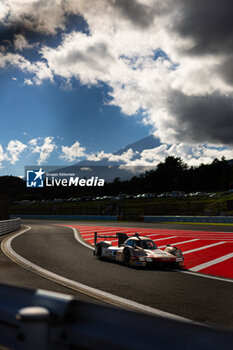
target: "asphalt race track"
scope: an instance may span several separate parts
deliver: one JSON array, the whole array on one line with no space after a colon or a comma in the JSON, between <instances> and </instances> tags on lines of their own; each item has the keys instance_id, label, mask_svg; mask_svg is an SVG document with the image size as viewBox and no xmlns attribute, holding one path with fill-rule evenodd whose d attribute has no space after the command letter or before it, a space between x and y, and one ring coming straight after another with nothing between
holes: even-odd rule
<instances>
[{"instance_id":1,"label":"asphalt race track","mask_svg":"<svg viewBox=\"0 0 233 350\"><path fill-rule=\"evenodd\" d=\"M115 263L100 261L93 257L91 250L82 245L76 240L72 229L61 225L72 225L80 227L91 226L100 226L117 226L126 228L171 229L222 232L233 232L233 226L180 225L133 223L78 223L26 220L22 223L30 226L31 230L15 238L12 242L12 247L14 251L26 259L43 268L52 272L94 288L164 311L199 322L217 326L233 328L233 284L230 280L206 278L193 274L167 270L132 269ZM85 300L91 299L70 289L59 285L22 268L11 261L1 253L0 257L2 265L0 272L1 282L24 286L54 290L74 295Z\"/></svg>"}]
</instances>

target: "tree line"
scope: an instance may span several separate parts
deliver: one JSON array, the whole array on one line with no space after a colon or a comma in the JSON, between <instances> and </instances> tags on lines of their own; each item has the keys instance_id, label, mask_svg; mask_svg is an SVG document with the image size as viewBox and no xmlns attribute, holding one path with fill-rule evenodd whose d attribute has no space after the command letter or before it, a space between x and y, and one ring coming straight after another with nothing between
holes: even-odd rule
<instances>
[{"instance_id":1,"label":"tree line","mask_svg":"<svg viewBox=\"0 0 233 350\"><path fill-rule=\"evenodd\" d=\"M113 183L109 184L109 188L116 192L122 191L128 193L134 193L135 191L139 193L160 193L174 191L194 192L199 191L214 192L221 191L225 191L233 188L233 162L229 161L226 161L224 157L220 160L216 159L210 164L202 164L196 167L192 166L190 167L179 157L168 156L164 162L159 163L155 170L148 171L138 176L134 176L130 181L121 182L118 178Z\"/></svg>"},{"instance_id":2,"label":"tree line","mask_svg":"<svg viewBox=\"0 0 233 350\"><path fill-rule=\"evenodd\" d=\"M105 187L91 187L87 188L75 187L48 187L34 189L26 188L25 180L12 176L4 176L0 177L0 200L8 201L25 199L36 200L58 198L64 198L89 196L117 195L120 193L132 194L147 193L160 193L174 191L181 191L190 192L203 191L210 192L225 191L233 188L233 161L226 161L224 157L221 160L215 159L212 163L189 167L180 157L169 156L163 162L159 163L155 169L133 177L129 180L123 181L116 177L113 182L105 184Z\"/></svg>"}]
</instances>

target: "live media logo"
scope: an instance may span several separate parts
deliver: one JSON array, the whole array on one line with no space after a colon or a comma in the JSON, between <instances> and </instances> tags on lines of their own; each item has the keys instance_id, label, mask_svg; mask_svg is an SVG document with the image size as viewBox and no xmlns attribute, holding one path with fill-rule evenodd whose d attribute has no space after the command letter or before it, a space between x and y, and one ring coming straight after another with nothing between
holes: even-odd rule
<instances>
[{"instance_id":1,"label":"live media logo","mask_svg":"<svg viewBox=\"0 0 233 350\"><path fill-rule=\"evenodd\" d=\"M99 176L92 176L89 178L84 178L77 176L76 177L72 176L67 176L67 178L64 178L58 175L54 176L48 176L49 173L47 173L41 168L38 170L27 170L26 173L26 187L31 188L52 187L57 186L55 187L61 186L65 187L76 186L85 187L85 186L89 187L104 186L105 182L105 180L100 178L97 177Z\"/></svg>"},{"instance_id":2,"label":"live media logo","mask_svg":"<svg viewBox=\"0 0 233 350\"><path fill-rule=\"evenodd\" d=\"M41 167L40 170L27 170L26 177L26 187L28 187L39 188L44 187L44 175L45 173Z\"/></svg>"}]
</instances>

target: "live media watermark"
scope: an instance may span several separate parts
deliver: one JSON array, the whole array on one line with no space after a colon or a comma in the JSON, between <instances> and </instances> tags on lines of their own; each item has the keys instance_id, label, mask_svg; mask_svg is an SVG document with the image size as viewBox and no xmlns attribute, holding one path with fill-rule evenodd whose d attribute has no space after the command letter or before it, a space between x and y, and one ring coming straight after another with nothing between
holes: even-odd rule
<instances>
[{"instance_id":1,"label":"live media watermark","mask_svg":"<svg viewBox=\"0 0 233 350\"><path fill-rule=\"evenodd\" d=\"M93 169L86 167L77 167L74 172L59 171L58 167L52 166L54 167L43 166L39 167L33 166L26 166L25 169L26 187L31 188L56 187L62 186L63 187L68 187L72 186L79 187L77 186L84 187L100 187L105 185L105 179L96 176Z\"/></svg>"}]
</instances>

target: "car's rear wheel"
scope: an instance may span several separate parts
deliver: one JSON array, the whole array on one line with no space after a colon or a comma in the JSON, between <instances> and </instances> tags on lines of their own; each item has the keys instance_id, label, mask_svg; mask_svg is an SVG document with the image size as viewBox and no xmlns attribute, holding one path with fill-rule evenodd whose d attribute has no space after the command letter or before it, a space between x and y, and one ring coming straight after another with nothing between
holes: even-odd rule
<instances>
[{"instance_id":1,"label":"car's rear wheel","mask_svg":"<svg viewBox=\"0 0 233 350\"><path fill-rule=\"evenodd\" d=\"M102 253L102 249L101 245L99 245L97 246L96 255L99 260L102 260L103 256Z\"/></svg>"},{"instance_id":2,"label":"car's rear wheel","mask_svg":"<svg viewBox=\"0 0 233 350\"><path fill-rule=\"evenodd\" d=\"M129 250L126 250L124 253L124 265L126 266L130 266L130 261L131 255Z\"/></svg>"}]
</instances>

